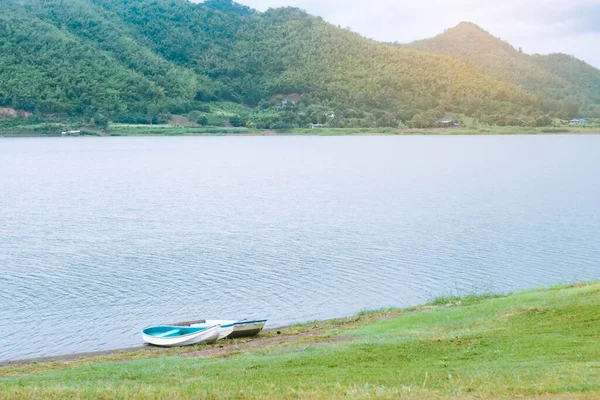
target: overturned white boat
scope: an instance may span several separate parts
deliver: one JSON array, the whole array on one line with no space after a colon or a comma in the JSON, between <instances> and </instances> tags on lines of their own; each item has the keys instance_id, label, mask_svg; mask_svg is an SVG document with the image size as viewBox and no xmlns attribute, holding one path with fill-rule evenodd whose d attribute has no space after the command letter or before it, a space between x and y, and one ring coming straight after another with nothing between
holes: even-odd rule
<instances>
[{"instance_id":1,"label":"overturned white boat","mask_svg":"<svg viewBox=\"0 0 600 400\"><path fill-rule=\"evenodd\" d=\"M214 343L219 337L221 327L216 323L215 325L201 327L169 326L167 325L155 326L147 328L142 331L143 340L147 343L158 346L167 347L183 346L201 343Z\"/></svg>"}]
</instances>

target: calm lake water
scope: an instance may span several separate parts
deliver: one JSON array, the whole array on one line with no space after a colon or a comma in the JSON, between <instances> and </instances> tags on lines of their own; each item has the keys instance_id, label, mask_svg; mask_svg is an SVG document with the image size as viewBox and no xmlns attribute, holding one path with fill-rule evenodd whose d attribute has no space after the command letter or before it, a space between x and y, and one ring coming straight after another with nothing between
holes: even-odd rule
<instances>
[{"instance_id":1,"label":"calm lake water","mask_svg":"<svg viewBox=\"0 0 600 400\"><path fill-rule=\"evenodd\" d=\"M439 294L483 290L506 291L564 282L600 279L600 135L572 135L568 136L296 137L0 138L0 361L141 345L140 329L150 324L204 318L268 318L270 326L350 315L366 309L419 304Z\"/></svg>"}]
</instances>

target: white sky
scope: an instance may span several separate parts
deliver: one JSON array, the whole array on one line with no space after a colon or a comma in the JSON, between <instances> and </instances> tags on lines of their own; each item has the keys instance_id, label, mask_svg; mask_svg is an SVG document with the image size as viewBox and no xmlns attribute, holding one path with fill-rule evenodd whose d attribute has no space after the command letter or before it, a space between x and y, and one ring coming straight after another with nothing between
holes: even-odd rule
<instances>
[{"instance_id":1,"label":"white sky","mask_svg":"<svg viewBox=\"0 0 600 400\"><path fill-rule=\"evenodd\" d=\"M273 7L293 6L301 8L314 15L320 16L332 24L348 27L364 36L381 41L397 41L403 43L434 36L445 29L456 25L462 21L471 21L516 47L522 47L525 52L545 54L557 52L573 55L595 66L600 68L600 0L455 0L449 1L437 0L236 0L260 11Z\"/></svg>"}]
</instances>

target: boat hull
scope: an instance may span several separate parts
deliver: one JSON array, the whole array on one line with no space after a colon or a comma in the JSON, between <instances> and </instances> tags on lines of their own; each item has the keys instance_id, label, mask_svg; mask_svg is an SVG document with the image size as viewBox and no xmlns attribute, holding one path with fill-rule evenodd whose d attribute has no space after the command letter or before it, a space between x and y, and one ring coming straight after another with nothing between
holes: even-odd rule
<instances>
[{"instance_id":1,"label":"boat hull","mask_svg":"<svg viewBox=\"0 0 600 400\"><path fill-rule=\"evenodd\" d=\"M167 347L173 347L184 346L202 343L210 344L215 342L219 338L220 326L216 325L216 326L207 327L206 329L201 329L195 332L184 334L178 334L174 331L180 330L178 331L182 332L181 327L177 327L173 326L171 331L168 331L164 333L174 332L171 335L162 337L146 333L152 328L142 330L142 337L145 342L156 346Z\"/></svg>"},{"instance_id":2,"label":"boat hull","mask_svg":"<svg viewBox=\"0 0 600 400\"><path fill-rule=\"evenodd\" d=\"M239 322L234 325L232 333L227 337L230 338L249 337L258 335L264 327L266 321L251 321L245 322Z\"/></svg>"},{"instance_id":3,"label":"boat hull","mask_svg":"<svg viewBox=\"0 0 600 400\"><path fill-rule=\"evenodd\" d=\"M221 331L219 335L219 339L230 338L250 337L259 334L264 327L266 320L241 321L233 320L207 320L203 323L189 325L192 327L206 327L214 325L221 325Z\"/></svg>"}]
</instances>

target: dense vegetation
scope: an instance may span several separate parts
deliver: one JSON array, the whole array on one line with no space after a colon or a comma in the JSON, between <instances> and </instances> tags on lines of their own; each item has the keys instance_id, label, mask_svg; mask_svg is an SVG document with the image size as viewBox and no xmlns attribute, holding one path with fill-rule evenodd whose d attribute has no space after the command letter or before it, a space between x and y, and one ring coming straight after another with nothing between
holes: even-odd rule
<instances>
[{"instance_id":1,"label":"dense vegetation","mask_svg":"<svg viewBox=\"0 0 600 400\"><path fill-rule=\"evenodd\" d=\"M444 399L471 398L596 398L600 395L598 325L600 321L600 283L515 293L508 296L473 294L462 297L446 296L437 298L430 305L402 311L396 310L364 314L344 321L316 323L283 329L280 336L273 332L247 343L242 340L226 340L217 345L158 350L150 349L93 358L80 358L0 367L0 394L0 398L42 398L46 399L81 398L162 398L288 398L330 399L334 398L387 399L410 398Z\"/></svg>"},{"instance_id":2,"label":"dense vegetation","mask_svg":"<svg viewBox=\"0 0 600 400\"><path fill-rule=\"evenodd\" d=\"M109 120L124 123L165 123L174 115L185 115L198 125L217 124L277 129L308 126L312 122L334 127L397 127L402 124L417 127L435 126L440 118L468 116L492 123L499 119L506 124L544 126L551 122L550 117L570 118L578 113L574 98L566 102L529 94L515 85L500 81L464 62L444 56L377 43L352 32L338 28L294 8L276 9L261 13L227 0L210 0L200 4L178 0L0 0L0 106L29 111L40 121L50 118L82 118L103 128ZM238 104L237 111L219 121L211 111L223 104ZM574 84L565 84L558 91L575 93ZM595 71L581 68L580 82Z\"/></svg>"},{"instance_id":3,"label":"dense vegetation","mask_svg":"<svg viewBox=\"0 0 600 400\"><path fill-rule=\"evenodd\" d=\"M487 73L501 81L517 85L529 92L556 101L545 104L548 110L560 110L559 114L573 116L579 114L583 116L594 117L600 116L600 71L580 60L563 54L552 54L547 56L526 54L500 39L493 36L475 24L464 22L433 38L417 41L400 47L412 48L449 56L466 62L483 72Z\"/></svg>"}]
</instances>

